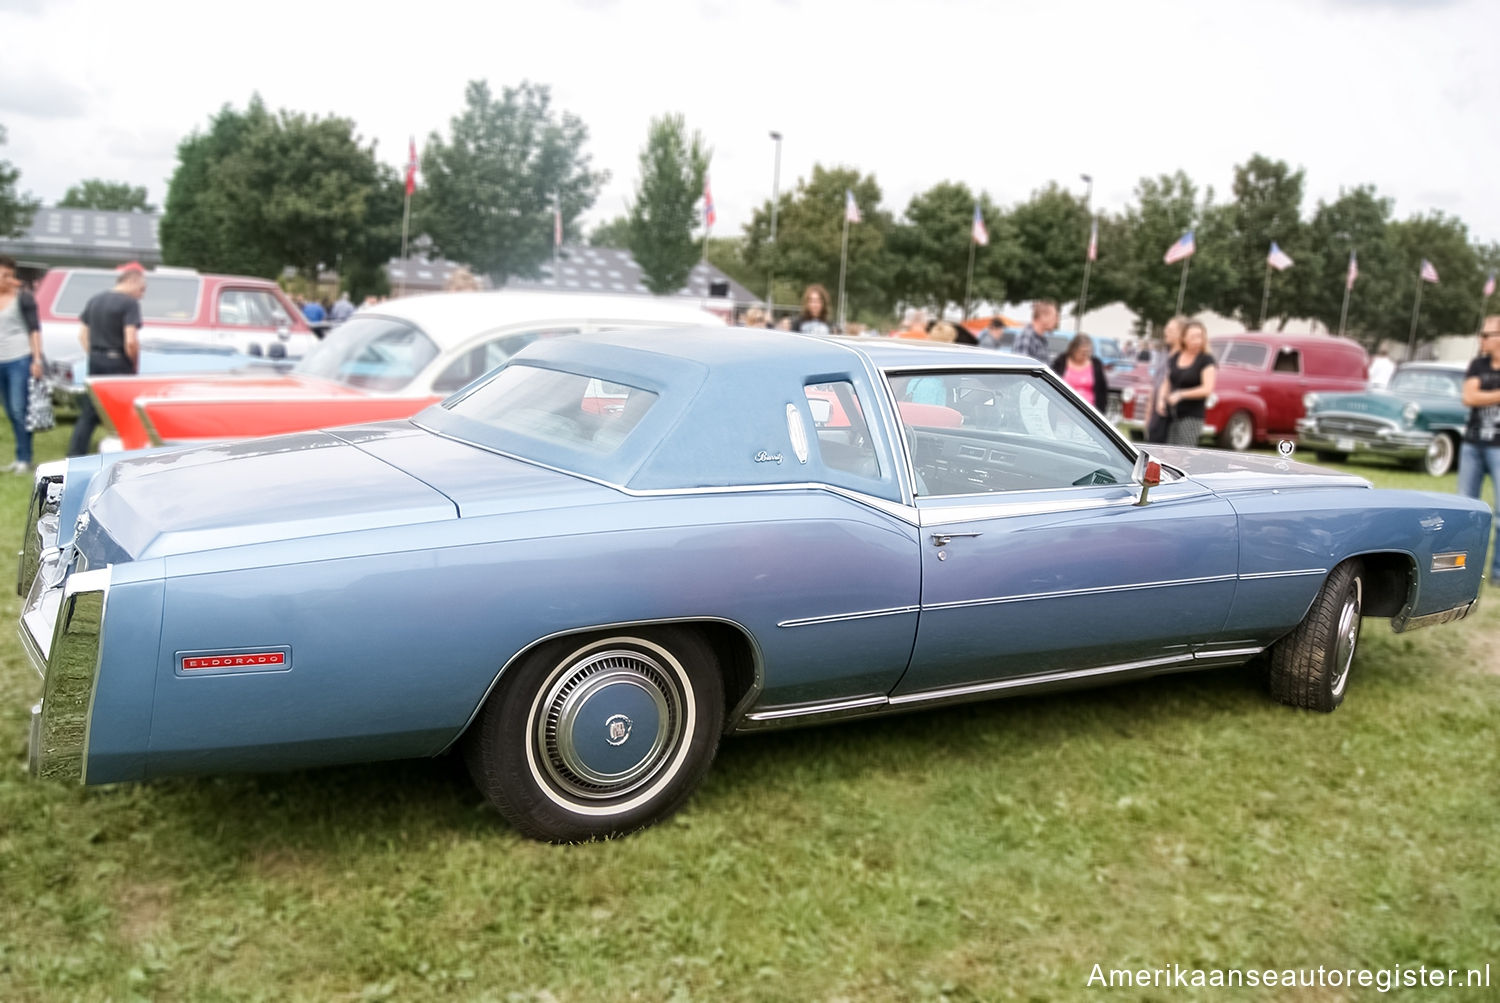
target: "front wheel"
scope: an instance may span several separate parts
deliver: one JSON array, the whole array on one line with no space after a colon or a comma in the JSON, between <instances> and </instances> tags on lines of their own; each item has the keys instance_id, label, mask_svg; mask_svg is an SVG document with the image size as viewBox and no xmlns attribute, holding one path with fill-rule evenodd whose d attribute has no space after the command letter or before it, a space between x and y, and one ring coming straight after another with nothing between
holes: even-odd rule
<instances>
[{"instance_id":1,"label":"front wheel","mask_svg":"<svg viewBox=\"0 0 1500 1003\"><path fill-rule=\"evenodd\" d=\"M1329 713L1340 705L1344 697L1360 634L1362 611L1362 564L1355 559L1339 565L1333 570L1315 598L1302 623L1272 648L1268 681L1273 699L1288 705Z\"/></svg>"},{"instance_id":2,"label":"front wheel","mask_svg":"<svg viewBox=\"0 0 1500 1003\"><path fill-rule=\"evenodd\" d=\"M573 842L627 833L666 818L684 802L705 775L717 748L723 721L723 684L716 657L700 636L687 630L659 628L582 638L565 638L540 646L503 675L465 738L465 760L479 789L519 831L530 837L556 842Z\"/></svg>"},{"instance_id":3,"label":"front wheel","mask_svg":"<svg viewBox=\"0 0 1500 1003\"><path fill-rule=\"evenodd\" d=\"M1219 437L1220 446L1236 451L1246 451L1254 444L1254 423L1252 415L1246 411L1236 411L1227 421Z\"/></svg>"},{"instance_id":4,"label":"front wheel","mask_svg":"<svg viewBox=\"0 0 1500 1003\"><path fill-rule=\"evenodd\" d=\"M1444 433L1437 433L1430 442L1421 466L1430 476L1444 476L1453 469L1457 454L1454 437Z\"/></svg>"}]
</instances>

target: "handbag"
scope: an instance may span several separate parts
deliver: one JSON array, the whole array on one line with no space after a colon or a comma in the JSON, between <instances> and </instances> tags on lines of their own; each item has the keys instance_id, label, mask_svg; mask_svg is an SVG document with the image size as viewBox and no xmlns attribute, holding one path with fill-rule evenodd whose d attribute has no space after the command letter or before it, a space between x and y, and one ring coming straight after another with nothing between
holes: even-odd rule
<instances>
[{"instance_id":1,"label":"handbag","mask_svg":"<svg viewBox=\"0 0 1500 1003\"><path fill-rule=\"evenodd\" d=\"M50 383L44 378L32 378L29 382L26 418L26 427L28 431L35 432L50 430L55 426L55 420Z\"/></svg>"}]
</instances>

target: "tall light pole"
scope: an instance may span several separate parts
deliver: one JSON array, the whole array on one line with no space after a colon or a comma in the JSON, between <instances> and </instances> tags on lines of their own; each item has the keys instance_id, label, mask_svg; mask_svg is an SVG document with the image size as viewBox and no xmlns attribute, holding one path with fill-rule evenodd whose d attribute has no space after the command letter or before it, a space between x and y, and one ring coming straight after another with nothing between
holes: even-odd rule
<instances>
[{"instance_id":1,"label":"tall light pole","mask_svg":"<svg viewBox=\"0 0 1500 1003\"><path fill-rule=\"evenodd\" d=\"M773 130L768 133L775 144L775 153L770 228L771 251L774 256L776 238L779 195L779 171L781 155L782 134L778 131ZM768 284L767 303L768 319L774 327L774 267L768 267ZM775 260L769 256L767 260Z\"/></svg>"},{"instance_id":2,"label":"tall light pole","mask_svg":"<svg viewBox=\"0 0 1500 1003\"><path fill-rule=\"evenodd\" d=\"M1081 321L1086 299L1092 259L1090 252L1093 247L1086 251L1085 271L1081 293L1075 306L1075 321L1074 328L1075 334L1081 332ZM1092 214L1091 205L1093 178L1090 174L1082 173L1079 177L1086 182L1087 187L1085 199L1086 215L1092 225ZM1092 235L1089 242L1092 244Z\"/></svg>"}]
</instances>

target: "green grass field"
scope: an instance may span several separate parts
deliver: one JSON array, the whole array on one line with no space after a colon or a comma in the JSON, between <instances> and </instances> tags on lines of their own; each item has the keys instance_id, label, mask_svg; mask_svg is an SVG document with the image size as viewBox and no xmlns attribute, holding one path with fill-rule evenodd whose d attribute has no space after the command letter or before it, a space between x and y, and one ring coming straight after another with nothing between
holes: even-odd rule
<instances>
[{"instance_id":1,"label":"green grass field","mask_svg":"<svg viewBox=\"0 0 1500 1003\"><path fill-rule=\"evenodd\" d=\"M0 655L0 1001L139 1000L1192 1000L1500 999L1500 989L1090 989L1092 968L1305 968L1490 967L1500 987L1500 606L1492 600L1465 622L1399 636L1368 620L1347 704L1327 717L1271 704L1254 670L1173 676L1132 684L727 742L702 790L673 821L619 841L564 848L523 841L478 797L455 758L265 776L195 779L87 790L31 782L24 771L27 711L39 687L8 627ZM0 540L18 542L28 479L0 478ZM1384 485L1453 491L1454 477L1439 481L1370 463L1356 469ZM60 456L67 429L42 437L41 456ZM19 601L10 595L0 612L13 625Z\"/></svg>"}]
</instances>

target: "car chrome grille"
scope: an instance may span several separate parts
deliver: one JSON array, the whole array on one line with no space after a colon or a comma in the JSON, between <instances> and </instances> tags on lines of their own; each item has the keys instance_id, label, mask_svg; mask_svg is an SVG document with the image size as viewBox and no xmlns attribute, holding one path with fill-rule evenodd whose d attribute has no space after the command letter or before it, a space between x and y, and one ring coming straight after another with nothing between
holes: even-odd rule
<instances>
[{"instance_id":1,"label":"car chrome grille","mask_svg":"<svg viewBox=\"0 0 1500 1003\"><path fill-rule=\"evenodd\" d=\"M1345 435L1363 435L1370 436L1377 435L1383 430L1393 427L1391 423L1378 419L1344 415L1330 415L1328 416L1315 416L1316 426L1318 432Z\"/></svg>"}]
</instances>

